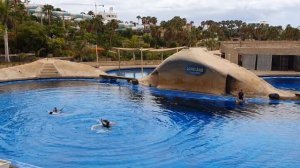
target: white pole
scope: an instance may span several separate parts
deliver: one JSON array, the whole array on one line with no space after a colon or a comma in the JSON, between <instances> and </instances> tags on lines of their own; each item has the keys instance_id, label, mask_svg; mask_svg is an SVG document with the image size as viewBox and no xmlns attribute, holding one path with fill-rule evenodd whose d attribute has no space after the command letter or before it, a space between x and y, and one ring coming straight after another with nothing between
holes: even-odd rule
<instances>
[{"instance_id":1,"label":"white pole","mask_svg":"<svg viewBox=\"0 0 300 168\"><path fill-rule=\"evenodd\" d=\"M8 36L7 27L5 24L4 42L5 42L5 60L6 62L10 62L9 51L8 40Z\"/></svg>"},{"instance_id":2,"label":"white pole","mask_svg":"<svg viewBox=\"0 0 300 168\"><path fill-rule=\"evenodd\" d=\"M43 26L43 12L41 10L41 14L40 17L41 15L41 20L40 21Z\"/></svg>"},{"instance_id":3,"label":"white pole","mask_svg":"<svg viewBox=\"0 0 300 168\"><path fill-rule=\"evenodd\" d=\"M97 42L96 45L96 53L97 63L97 67L99 67L99 60L98 55L98 51Z\"/></svg>"},{"instance_id":4,"label":"white pole","mask_svg":"<svg viewBox=\"0 0 300 168\"><path fill-rule=\"evenodd\" d=\"M141 68L142 78L143 76L143 50L141 49L140 48L141 52Z\"/></svg>"},{"instance_id":5,"label":"white pole","mask_svg":"<svg viewBox=\"0 0 300 168\"><path fill-rule=\"evenodd\" d=\"M133 50L133 59L135 62L135 52Z\"/></svg>"},{"instance_id":6,"label":"white pole","mask_svg":"<svg viewBox=\"0 0 300 168\"><path fill-rule=\"evenodd\" d=\"M120 49L118 49L118 56L119 68L119 75L120 73Z\"/></svg>"}]
</instances>

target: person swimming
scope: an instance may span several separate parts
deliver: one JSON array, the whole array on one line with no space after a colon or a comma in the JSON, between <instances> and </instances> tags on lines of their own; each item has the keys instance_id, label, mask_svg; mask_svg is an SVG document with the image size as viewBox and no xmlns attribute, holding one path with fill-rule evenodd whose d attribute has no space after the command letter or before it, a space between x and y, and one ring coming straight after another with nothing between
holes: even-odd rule
<instances>
[{"instance_id":1,"label":"person swimming","mask_svg":"<svg viewBox=\"0 0 300 168\"><path fill-rule=\"evenodd\" d=\"M108 128L112 127L111 126L111 125L110 121L103 119L105 120L101 119L101 123L103 127Z\"/></svg>"},{"instance_id":2,"label":"person swimming","mask_svg":"<svg viewBox=\"0 0 300 168\"><path fill-rule=\"evenodd\" d=\"M48 113L51 115L54 114L59 114L62 110L63 109L59 110L56 108L58 107L54 107L54 109Z\"/></svg>"}]
</instances>

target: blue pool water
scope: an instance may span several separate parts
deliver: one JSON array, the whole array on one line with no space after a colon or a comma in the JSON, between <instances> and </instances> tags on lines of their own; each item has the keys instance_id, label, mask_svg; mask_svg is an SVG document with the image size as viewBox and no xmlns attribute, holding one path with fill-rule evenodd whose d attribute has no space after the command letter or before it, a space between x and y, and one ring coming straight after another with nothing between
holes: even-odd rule
<instances>
[{"instance_id":1,"label":"blue pool water","mask_svg":"<svg viewBox=\"0 0 300 168\"><path fill-rule=\"evenodd\" d=\"M122 76L134 78L136 78L136 79L144 77L150 74L154 69L155 68L143 68L143 73L140 71L142 71L141 68L129 68L129 69L113 70L112 70L105 72L111 75Z\"/></svg>"},{"instance_id":2,"label":"blue pool water","mask_svg":"<svg viewBox=\"0 0 300 168\"><path fill-rule=\"evenodd\" d=\"M250 99L248 104L241 106L235 105L234 98L155 89L141 86L134 86L123 83L108 83L95 80L43 80L39 81L14 82L0 84L0 158L22 162L42 167L165 167L229 167L277 167L300 167L300 101L271 101L264 99ZM274 77L270 82L278 87L290 88L300 90L299 79L295 79L294 83L277 83ZM116 123L110 130L97 126L99 117L108 119ZM51 116L47 112L56 106L63 109L63 113Z\"/></svg>"},{"instance_id":3,"label":"blue pool water","mask_svg":"<svg viewBox=\"0 0 300 168\"><path fill-rule=\"evenodd\" d=\"M296 91L300 91L300 77L265 77L264 79L271 84L276 87L281 89L288 90Z\"/></svg>"}]
</instances>

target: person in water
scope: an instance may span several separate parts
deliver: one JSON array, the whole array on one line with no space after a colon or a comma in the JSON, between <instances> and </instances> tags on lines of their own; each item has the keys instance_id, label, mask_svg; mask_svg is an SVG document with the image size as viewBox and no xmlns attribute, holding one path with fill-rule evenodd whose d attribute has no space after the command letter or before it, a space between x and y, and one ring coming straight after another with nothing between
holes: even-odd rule
<instances>
[{"instance_id":1,"label":"person in water","mask_svg":"<svg viewBox=\"0 0 300 168\"><path fill-rule=\"evenodd\" d=\"M54 109L48 113L51 115L54 114L58 114L59 113L59 109L58 111L57 107L54 107Z\"/></svg>"},{"instance_id":2,"label":"person in water","mask_svg":"<svg viewBox=\"0 0 300 168\"><path fill-rule=\"evenodd\" d=\"M237 101L238 103L242 103L245 102L244 98L244 94L242 89L241 89L238 94L238 98Z\"/></svg>"},{"instance_id":3,"label":"person in water","mask_svg":"<svg viewBox=\"0 0 300 168\"><path fill-rule=\"evenodd\" d=\"M108 128L110 128L111 125L110 121L103 119L105 120L101 119L101 123L103 127Z\"/></svg>"}]
</instances>

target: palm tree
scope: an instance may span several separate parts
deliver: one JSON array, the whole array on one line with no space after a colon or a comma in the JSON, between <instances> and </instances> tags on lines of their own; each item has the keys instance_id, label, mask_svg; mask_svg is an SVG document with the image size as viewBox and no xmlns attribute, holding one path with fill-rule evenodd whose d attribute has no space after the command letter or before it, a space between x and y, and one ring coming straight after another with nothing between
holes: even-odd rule
<instances>
[{"instance_id":1,"label":"palm tree","mask_svg":"<svg viewBox=\"0 0 300 168\"><path fill-rule=\"evenodd\" d=\"M9 52L8 41L8 32L7 32L8 30L7 25L10 9L10 4L9 0L0 0L0 14L1 24L4 28L2 29L4 29L4 33L3 38L4 36L5 52L5 60L6 62L10 62Z\"/></svg>"},{"instance_id":2,"label":"palm tree","mask_svg":"<svg viewBox=\"0 0 300 168\"><path fill-rule=\"evenodd\" d=\"M141 19L142 21L142 25L146 24L146 17L142 17Z\"/></svg>"},{"instance_id":3,"label":"palm tree","mask_svg":"<svg viewBox=\"0 0 300 168\"><path fill-rule=\"evenodd\" d=\"M136 18L138 19L138 25L141 18L141 16L139 14Z\"/></svg>"},{"instance_id":4,"label":"palm tree","mask_svg":"<svg viewBox=\"0 0 300 168\"><path fill-rule=\"evenodd\" d=\"M290 24L288 24L283 32L282 31L281 38L284 40L298 40L300 36L299 30L297 28L293 28Z\"/></svg>"},{"instance_id":5,"label":"palm tree","mask_svg":"<svg viewBox=\"0 0 300 168\"><path fill-rule=\"evenodd\" d=\"M157 23L157 18L156 17L152 17L151 16L150 21L153 25L156 25Z\"/></svg>"},{"instance_id":6,"label":"palm tree","mask_svg":"<svg viewBox=\"0 0 300 168\"><path fill-rule=\"evenodd\" d=\"M51 5L48 4L43 6L43 11L46 12L47 12L48 22L49 26L51 22L51 18L52 12L54 9L55 8Z\"/></svg>"},{"instance_id":7,"label":"palm tree","mask_svg":"<svg viewBox=\"0 0 300 168\"><path fill-rule=\"evenodd\" d=\"M111 20L111 21L107 23L106 28L108 29L109 39L109 45L112 46L112 39L115 33L115 31L118 27L118 22L115 20Z\"/></svg>"},{"instance_id":8,"label":"palm tree","mask_svg":"<svg viewBox=\"0 0 300 168\"><path fill-rule=\"evenodd\" d=\"M83 18L83 16L87 14L84 12L79 13L82 15L82 20Z\"/></svg>"},{"instance_id":9,"label":"palm tree","mask_svg":"<svg viewBox=\"0 0 300 168\"><path fill-rule=\"evenodd\" d=\"M190 25L193 26L194 22L195 21L190 21Z\"/></svg>"},{"instance_id":10,"label":"palm tree","mask_svg":"<svg viewBox=\"0 0 300 168\"><path fill-rule=\"evenodd\" d=\"M147 24L150 24L151 16L147 16L146 19Z\"/></svg>"},{"instance_id":11,"label":"palm tree","mask_svg":"<svg viewBox=\"0 0 300 168\"><path fill-rule=\"evenodd\" d=\"M94 16L94 12L92 11L88 11L88 13L87 14L91 16Z\"/></svg>"},{"instance_id":12,"label":"palm tree","mask_svg":"<svg viewBox=\"0 0 300 168\"><path fill-rule=\"evenodd\" d=\"M145 17L140 18L142 19L142 24L144 27L144 32L146 30L147 18Z\"/></svg>"},{"instance_id":13,"label":"palm tree","mask_svg":"<svg viewBox=\"0 0 300 168\"><path fill-rule=\"evenodd\" d=\"M103 24L103 19L101 15L96 15L94 19L92 21L91 19L92 30L93 32L100 33L102 32L104 23Z\"/></svg>"}]
</instances>

